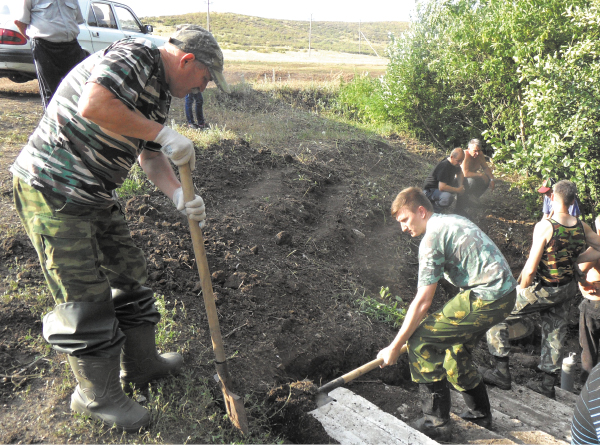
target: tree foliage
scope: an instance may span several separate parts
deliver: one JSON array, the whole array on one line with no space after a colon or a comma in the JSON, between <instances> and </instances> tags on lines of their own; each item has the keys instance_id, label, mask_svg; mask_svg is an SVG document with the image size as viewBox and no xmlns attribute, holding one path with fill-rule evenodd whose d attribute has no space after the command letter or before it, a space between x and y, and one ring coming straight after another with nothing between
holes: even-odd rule
<instances>
[{"instance_id":1,"label":"tree foliage","mask_svg":"<svg viewBox=\"0 0 600 445\"><path fill-rule=\"evenodd\" d=\"M600 141L597 136L600 123L599 51L600 13L589 0L431 0L419 3L412 30L393 38L388 50L390 62L382 84L382 97L388 117L404 124L411 130L444 148L464 145L472 137L483 137L487 143L487 150L497 162L525 177L553 175L556 179L568 178L576 182L588 210L598 207Z\"/></svg>"}]
</instances>

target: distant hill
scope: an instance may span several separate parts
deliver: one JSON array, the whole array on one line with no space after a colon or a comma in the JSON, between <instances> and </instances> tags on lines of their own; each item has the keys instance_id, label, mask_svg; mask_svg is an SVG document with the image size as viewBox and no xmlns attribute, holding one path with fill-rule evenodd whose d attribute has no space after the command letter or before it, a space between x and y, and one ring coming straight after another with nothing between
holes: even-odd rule
<instances>
[{"instance_id":1,"label":"distant hill","mask_svg":"<svg viewBox=\"0 0 600 445\"><path fill-rule=\"evenodd\" d=\"M210 13L210 29L223 49L252 50L266 52L296 51L309 49L309 32L310 22L269 19L230 13ZM359 45L359 23L316 21L312 21L310 48L315 49L351 53L374 54L372 47L382 57L389 40L389 33L399 34L407 30L410 22L366 22L360 24L360 31L364 34ZM178 24L191 23L206 27L207 21L206 12L172 16L144 17L142 22L154 25L156 34L170 35Z\"/></svg>"}]
</instances>

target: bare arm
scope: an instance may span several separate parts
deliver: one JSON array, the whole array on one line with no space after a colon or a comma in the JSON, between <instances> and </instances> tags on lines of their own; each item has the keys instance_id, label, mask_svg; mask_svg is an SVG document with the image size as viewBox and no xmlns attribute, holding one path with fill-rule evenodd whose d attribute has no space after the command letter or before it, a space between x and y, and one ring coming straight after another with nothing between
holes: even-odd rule
<instances>
[{"instance_id":1,"label":"bare arm","mask_svg":"<svg viewBox=\"0 0 600 445\"><path fill-rule=\"evenodd\" d=\"M552 234L552 226L548 220L542 220L535 225L533 236L533 241L529 256L520 276L520 287L523 288L529 287L532 283L536 273L539 262L541 259L544 249Z\"/></svg>"},{"instance_id":2,"label":"bare arm","mask_svg":"<svg viewBox=\"0 0 600 445\"><path fill-rule=\"evenodd\" d=\"M78 104L78 110L81 116L114 133L147 141L153 141L164 126L148 119L138 112L130 109L110 91L101 85L94 83L87 83L84 88Z\"/></svg>"},{"instance_id":3,"label":"bare arm","mask_svg":"<svg viewBox=\"0 0 600 445\"><path fill-rule=\"evenodd\" d=\"M465 192L465 190L462 184L458 187L454 187L440 181L438 184L438 189L443 192L447 192L452 193L461 194Z\"/></svg>"},{"instance_id":4,"label":"bare arm","mask_svg":"<svg viewBox=\"0 0 600 445\"><path fill-rule=\"evenodd\" d=\"M18 20L14 20L14 24L16 25L20 32L27 40L29 40L29 36L26 33L26 32L28 25Z\"/></svg>"},{"instance_id":5,"label":"bare arm","mask_svg":"<svg viewBox=\"0 0 600 445\"><path fill-rule=\"evenodd\" d=\"M410 305L406 314L405 319L397 335L391 344L379 352L377 357L385 359L381 367L395 364L399 356L400 351L403 346L413 334L427 313L432 302L438 284L436 283L419 288L415 298Z\"/></svg>"},{"instance_id":6,"label":"bare arm","mask_svg":"<svg viewBox=\"0 0 600 445\"><path fill-rule=\"evenodd\" d=\"M175 174L167 157L161 152L155 152L147 150L143 150L139 157L140 166L147 175L149 180L154 184L168 197L172 200L174 191L181 186L181 185Z\"/></svg>"}]
</instances>

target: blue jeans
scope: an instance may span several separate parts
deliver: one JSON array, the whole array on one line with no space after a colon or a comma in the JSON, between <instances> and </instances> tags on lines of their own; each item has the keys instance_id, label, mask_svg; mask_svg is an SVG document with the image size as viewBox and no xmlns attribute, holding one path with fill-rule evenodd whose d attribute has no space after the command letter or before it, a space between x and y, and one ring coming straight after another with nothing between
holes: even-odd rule
<instances>
[{"instance_id":1,"label":"blue jeans","mask_svg":"<svg viewBox=\"0 0 600 445\"><path fill-rule=\"evenodd\" d=\"M195 124L194 119L193 110L195 107L196 119L198 125L202 125L205 123L203 113L203 97L202 93L189 93L185 98L185 111L187 122L190 124Z\"/></svg>"}]
</instances>

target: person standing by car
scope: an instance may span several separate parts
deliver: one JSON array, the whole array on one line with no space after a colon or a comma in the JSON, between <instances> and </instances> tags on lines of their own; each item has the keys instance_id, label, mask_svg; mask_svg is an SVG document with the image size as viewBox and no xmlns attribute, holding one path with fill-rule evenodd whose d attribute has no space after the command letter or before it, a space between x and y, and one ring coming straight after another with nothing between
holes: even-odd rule
<instances>
[{"instance_id":1,"label":"person standing by car","mask_svg":"<svg viewBox=\"0 0 600 445\"><path fill-rule=\"evenodd\" d=\"M49 103L63 78L78 64L89 55L80 45L77 39L80 30L78 25L85 23L77 0L23 0L23 8L19 16L14 22L24 36L31 41L31 47L38 80L40 93L44 108L47 109Z\"/></svg>"},{"instance_id":2,"label":"person standing by car","mask_svg":"<svg viewBox=\"0 0 600 445\"><path fill-rule=\"evenodd\" d=\"M203 91L211 80L227 93L229 88L223 77L223 55L218 43L209 32L196 25L181 25L164 46L158 47L142 37L123 39L89 57L72 70L61 84L40 123L12 166L15 208L38 254L44 275L57 306L43 318L43 335L56 351L65 353L78 384L71 398L71 409L127 431L136 431L150 423L150 412L127 396L121 387L119 372L122 382L140 385L178 372L183 364L182 355L175 353L158 354L155 343L155 326L160 319L152 289L146 287L147 271L143 252L132 240L123 211L114 191L123 184L136 159L150 180L174 203L177 209L202 225L206 217L203 200L199 195L185 204L182 188L169 162L194 169L195 149L192 141L164 125L168 115L172 96L182 98L192 91Z\"/></svg>"}]
</instances>

